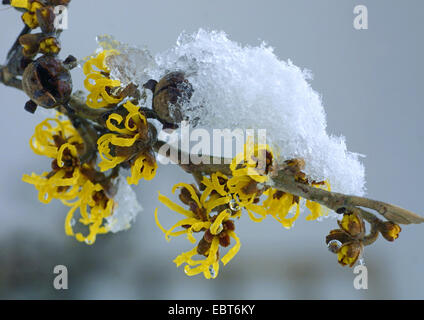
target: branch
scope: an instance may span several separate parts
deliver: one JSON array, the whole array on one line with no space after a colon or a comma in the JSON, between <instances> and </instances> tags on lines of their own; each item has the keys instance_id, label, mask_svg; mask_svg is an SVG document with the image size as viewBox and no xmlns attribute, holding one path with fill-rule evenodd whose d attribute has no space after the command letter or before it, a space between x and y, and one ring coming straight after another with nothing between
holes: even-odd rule
<instances>
[{"instance_id":1,"label":"branch","mask_svg":"<svg viewBox=\"0 0 424 320\"><path fill-rule=\"evenodd\" d=\"M362 207L374 210L392 222L400 224L418 224L424 222L424 218L410 211L394 205L366 198L328 191L297 182L288 168L283 166L279 168L274 174L271 174L271 180L267 185L282 191L288 193L316 202L336 212L342 213L346 210L357 209L359 214L366 220L372 224L375 222L375 215L361 208ZM227 175L231 175L231 171L228 164L228 159L214 157L210 155L209 163L194 164L187 153L175 149L171 146L167 146L165 152L160 154L167 157L173 162L177 164L187 172L193 175L197 181L196 177L200 174L211 174L218 171ZM159 141L154 145L154 150L159 153L159 150L167 143L163 141ZM189 164L182 164L180 159L189 159ZM177 159L172 159L171 154L177 155Z\"/></svg>"},{"instance_id":2,"label":"branch","mask_svg":"<svg viewBox=\"0 0 424 320\"><path fill-rule=\"evenodd\" d=\"M424 222L424 218L412 212L397 206L390 204L362 197L347 195L335 192L331 192L300 183L294 181L294 177L285 174L285 169L278 171L277 175L273 180L276 188L286 192L294 194L312 201L317 202L337 212L343 211L345 209L364 207L376 211L387 219L399 224L418 224ZM364 214L365 210L361 209L361 215L367 220Z\"/></svg>"},{"instance_id":3,"label":"branch","mask_svg":"<svg viewBox=\"0 0 424 320\"><path fill-rule=\"evenodd\" d=\"M0 65L0 82L7 86L15 88L19 90L23 90L22 85L22 81L14 76L14 74L10 72L8 67L6 66Z\"/></svg>"}]
</instances>

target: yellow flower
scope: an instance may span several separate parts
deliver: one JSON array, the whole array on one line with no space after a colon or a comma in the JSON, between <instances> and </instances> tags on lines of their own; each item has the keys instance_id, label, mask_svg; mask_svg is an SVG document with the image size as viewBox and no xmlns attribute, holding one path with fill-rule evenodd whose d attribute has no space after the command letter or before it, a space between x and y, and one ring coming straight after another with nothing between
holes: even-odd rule
<instances>
[{"instance_id":1,"label":"yellow flower","mask_svg":"<svg viewBox=\"0 0 424 320\"><path fill-rule=\"evenodd\" d=\"M38 199L43 203L47 203L54 199L59 199L64 204L71 207L65 221L65 231L67 235L75 236L78 241L84 241L88 244L94 243L96 235L108 232L107 228L103 226L103 220L112 214L114 202L106 194L102 186L98 183L93 183L90 178L95 170L88 164L80 165L79 154L83 147L83 140L69 121L62 121L56 118L48 118L36 126L34 135L30 138L30 146L36 154L43 155L53 159L52 164L52 171L40 174L23 175L23 181L34 185L39 192ZM86 237L81 233L74 234L72 227L73 217L78 208L81 216L79 222L89 227L89 232Z\"/></svg>"},{"instance_id":2,"label":"yellow flower","mask_svg":"<svg viewBox=\"0 0 424 320\"><path fill-rule=\"evenodd\" d=\"M270 188L263 193L269 197L263 202L263 206L269 214L279 222L286 228L291 228L299 216L300 212L300 208L299 204L300 198L273 188ZM287 217L290 211L296 204L296 210L295 214L291 217Z\"/></svg>"},{"instance_id":3,"label":"yellow flower","mask_svg":"<svg viewBox=\"0 0 424 320\"><path fill-rule=\"evenodd\" d=\"M123 105L128 113L125 117L117 113L112 113L109 117L106 123L107 128L116 133L109 133L102 136L97 140L99 154L102 160L99 164L101 171L106 171L125 161L131 161L131 176L126 179L129 184L137 184L141 178L148 180L153 179L156 173L157 165L155 158L150 146L143 145L143 142L147 142L149 138L148 126L147 121L144 115L137 106L128 101ZM138 142L141 142L142 146L141 150L138 149Z\"/></svg>"},{"instance_id":4,"label":"yellow flower","mask_svg":"<svg viewBox=\"0 0 424 320\"><path fill-rule=\"evenodd\" d=\"M58 118L47 118L35 127L35 131L30 140L30 146L34 153L56 159L58 151L58 146L66 142L75 145L82 145L83 141L82 139L69 120L61 120Z\"/></svg>"},{"instance_id":5,"label":"yellow flower","mask_svg":"<svg viewBox=\"0 0 424 320\"><path fill-rule=\"evenodd\" d=\"M338 254L338 262L343 266L349 265L351 267L354 265L360 256L362 252L363 248L363 246L360 242L356 241L351 241L353 242L348 242L342 245L338 251L337 256Z\"/></svg>"},{"instance_id":6,"label":"yellow flower","mask_svg":"<svg viewBox=\"0 0 424 320\"><path fill-rule=\"evenodd\" d=\"M83 67L83 71L86 76L84 83L85 88L90 92L87 98L86 104L92 108L99 108L106 107L112 104L116 104L122 101L123 98L113 94L113 89L120 87L120 81L110 79L109 76L110 71L105 62L106 58L111 55L119 54L119 52L115 50L104 50L86 61Z\"/></svg>"},{"instance_id":7,"label":"yellow flower","mask_svg":"<svg viewBox=\"0 0 424 320\"><path fill-rule=\"evenodd\" d=\"M266 209L266 214L270 214L286 228L291 228L299 216L300 212L300 202L301 198L293 195L273 188L269 188L263 194L268 196L261 206ZM311 212L306 218L307 221L312 221L328 214L329 210L318 203L310 200L306 200L306 206ZM323 182L313 182L309 185L316 187L331 191L330 184L326 181ZM306 184L309 184L305 174L300 171L295 173L295 177L296 181ZM297 167L301 167L302 165L300 160L289 160L285 162L290 166ZM296 211L291 217L287 217L295 204L296 206ZM295 171L297 171L296 167Z\"/></svg>"},{"instance_id":8,"label":"yellow flower","mask_svg":"<svg viewBox=\"0 0 424 320\"><path fill-rule=\"evenodd\" d=\"M86 180L78 194L78 198L75 202L61 201L66 205L71 207L67 215L65 222L65 233L70 236L74 236L77 240L91 245L95 242L97 234L106 234L109 230L107 227L103 225L104 219L112 215L114 203L113 199L108 198L102 186L98 183L94 184L89 180ZM89 233L85 236L81 233L74 233L73 228L74 214L78 208L81 216L80 220L78 221L89 228Z\"/></svg>"},{"instance_id":9,"label":"yellow flower","mask_svg":"<svg viewBox=\"0 0 424 320\"><path fill-rule=\"evenodd\" d=\"M216 172L209 177L211 178L203 177L202 183L205 188L201 195L200 201L205 207L208 214L213 208L230 203L233 198L230 193L227 185L228 181L228 177L220 172Z\"/></svg>"},{"instance_id":10,"label":"yellow flower","mask_svg":"<svg viewBox=\"0 0 424 320\"><path fill-rule=\"evenodd\" d=\"M78 151L83 147L83 142L81 138L69 121L62 121L53 118L45 120L36 126L35 132L30 141L30 145L33 151L37 154L53 158L51 172L45 172L40 175L33 173L30 175L23 175L23 181L34 185L39 192L38 198L41 203L49 203L53 198L65 200L69 200L75 198L81 185L85 178L81 175ZM55 127L50 122L56 123Z\"/></svg>"},{"instance_id":11,"label":"yellow flower","mask_svg":"<svg viewBox=\"0 0 424 320\"><path fill-rule=\"evenodd\" d=\"M233 159L230 165L230 168L232 172L233 178L242 177L249 177L258 183L262 183L268 181L268 176L267 175L272 164L273 158L273 154L269 146L265 144L254 144L249 141L244 145L244 151L238 154Z\"/></svg>"},{"instance_id":12,"label":"yellow flower","mask_svg":"<svg viewBox=\"0 0 424 320\"><path fill-rule=\"evenodd\" d=\"M258 202L263 191L259 184L268 181L268 174L273 163L273 154L269 146L264 144L253 144L248 141L244 147L244 151L238 154L231 162L230 167L233 176L228 180L227 185L229 192L240 207L244 208L248 212L249 216L253 221L258 222L262 221L267 215L266 209L263 206L255 204ZM258 214L259 217L255 216L254 213Z\"/></svg>"},{"instance_id":13,"label":"yellow flower","mask_svg":"<svg viewBox=\"0 0 424 320\"><path fill-rule=\"evenodd\" d=\"M226 196L222 197L214 195L209 196L211 193L211 186L215 183L220 184L216 174L213 181L209 180L209 188L207 197L202 195L194 186L184 183L176 184L172 189L173 194L177 188L181 188L180 200L185 204L189 206L189 210L185 209L159 193L159 200L172 210L185 216L186 217L167 230L160 223L155 209L155 220L157 225L164 233L167 240L172 236L179 236L185 234L190 242L196 243L193 232L205 232L203 237L198 244L191 251L183 253L177 257L174 261L178 267L184 263L187 264L184 269L187 275L191 276L203 273L206 279L214 278L218 275L219 267L219 245L226 247L230 245L230 238L234 239L236 243L221 260L225 266L236 254L240 248L240 242L234 231L234 224L230 218L235 218L230 209L224 209L217 215L211 217L210 213L221 205L228 203L229 199ZM206 258L202 260L193 260L194 255L204 255ZM184 230L176 231L173 230L181 226Z\"/></svg>"},{"instance_id":14,"label":"yellow flower","mask_svg":"<svg viewBox=\"0 0 424 320\"><path fill-rule=\"evenodd\" d=\"M211 243L209 249L205 253L206 259L200 260L194 260L193 257L198 254L198 246L187 252L185 252L176 257L173 262L179 267L184 263L187 265L184 268L185 273L189 276L196 275L202 273L206 279L214 279L218 276L219 268L219 237L214 237ZM225 256L221 258L221 262L222 262L224 266L236 255L240 248L240 241L235 232L229 230L228 235L236 241L236 245L229 250Z\"/></svg>"}]
</instances>

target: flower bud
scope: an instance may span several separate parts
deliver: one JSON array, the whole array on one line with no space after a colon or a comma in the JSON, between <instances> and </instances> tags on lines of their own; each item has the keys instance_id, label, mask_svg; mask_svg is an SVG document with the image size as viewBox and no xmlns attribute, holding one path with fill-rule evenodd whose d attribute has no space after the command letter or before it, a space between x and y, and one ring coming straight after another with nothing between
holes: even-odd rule
<instances>
[{"instance_id":1,"label":"flower bud","mask_svg":"<svg viewBox=\"0 0 424 320\"><path fill-rule=\"evenodd\" d=\"M18 40L22 47L23 47L22 51L24 56L27 57L33 57L38 53L39 49L40 43L43 37L43 34L39 33L35 33L37 34L25 34L21 36L20 36Z\"/></svg>"},{"instance_id":2,"label":"flower bud","mask_svg":"<svg viewBox=\"0 0 424 320\"><path fill-rule=\"evenodd\" d=\"M64 104L69 101L72 90L72 82L70 73L61 61L51 56L42 56L27 66L24 72L22 83L25 93L37 104L46 108L53 108L59 105Z\"/></svg>"},{"instance_id":3,"label":"flower bud","mask_svg":"<svg viewBox=\"0 0 424 320\"><path fill-rule=\"evenodd\" d=\"M353 241L344 244L341 246L337 253L338 257L338 262L343 266L349 265L349 267L352 267L356 262L360 256L362 252L363 248L363 245L358 241Z\"/></svg>"},{"instance_id":4,"label":"flower bud","mask_svg":"<svg viewBox=\"0 0 424 320\"><path fill-rule=\"evenodd\" d=\"M183 72L172 72L167 74L157 83L154 81L150 81L145 84L145 88L149 88L153 93L153 103L152 108L162 120L172 124L178 123L184 119L181 112L181 104L189 101L193 93L193 89Z\"/></svg>"},{"instance_id":5,"label":"flower bud","mask_svg":"<svg viewBox=\"0 0 424 320\"><path fill-rule=\"evenodd\" d=\"M379 230L384 238L389 241L393 241L399 237L399 233L401 232L401 227L398 225L390 221L386 221L379 225Z\"/></svg>"},{"instance_id":6,"label":"flower bud","mask_svg":"<svg viewBox=\"0 0 424 320\"><path fill-rule=\"evenodd\" d=\"M361 235L365 232L365 227L362 218L361 218L355 213L346 213L345 215L344 213L342 220L338 221L339 227L353 237L357 237Z\"/></svg>"},{"instance_id":7,"label":"flower bud","mask_svg":"<svg viewBox=\"0 0 424 320\"><path fill-rule=\"evenodd\" d=\"M231 242L230 237L226 232L222 232L219 236L219 244L223 247L227 247L229 246Z\"/></svg>"},{"instance_id":8,"label":"flower bud","mask_svg":"<svg viewBox=\"0 0 424 320\"><path fill-rule=\"evenodd\" d=\"M200 256L201 255L207 256L207 253L211 246L211 243L209 243L203 238L201 238L197 246L197 252Z\"/></svg>"},{"instance_id":9,"label":"flower bud","mask_svg":"<svg viewBox=\"0 0 424 320\"><path fill-rule=\"evenodd\" d=\"M43 33L44 33L48 34L53 32L55 28L54 27L54 22L56 18L54 11L54 7L52 6L44 6L46 7L39 8L35 13L38 23Z\"/></svg>"}]
</instances>

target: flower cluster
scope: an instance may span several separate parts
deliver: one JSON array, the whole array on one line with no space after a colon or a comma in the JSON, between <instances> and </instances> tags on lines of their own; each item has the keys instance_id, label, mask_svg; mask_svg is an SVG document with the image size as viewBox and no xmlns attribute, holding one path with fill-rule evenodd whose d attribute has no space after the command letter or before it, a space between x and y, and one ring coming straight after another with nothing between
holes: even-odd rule
<instances>
[{"instance_id":1,"label":"flower cluster","mask_svg":"<svg viewBox=\"0 0 424 320\"><path fill-rule=\"evenodd\" d=\"M186 264L184 269L187 275L192 276L201 273L207 278L215 278L218 274L220 257L219 248L229 246L232 238L237 242L220 260L225 265L236 255L240 248L240 242L235 232L234 219L240 218L243 210L247 212L251 220L259 222L269 215L273 217L285 227L289 229L300 214L299 197L265 186L269 178L269 174L273 168L273 154L268 145L246 143L244 151L235 157L230 165L231 177L219 172L213 173L208 177L204 176L200 186L201 191L193 185L181 183L174 186L173 193L179 188L181 189L179 199L190 209L185 209L159 193L159 200L169 208L185 216L186 217L167 230L159 222L156 208L155 215L156 223L164 233L167 240L174 236L186 235L188 240L193 243L197 242L192 233L203 232L203 236L193 249L178 256L174 261L178 267L184 263ZM311 212L307 220L314 220L325 212L318 206L307 205ZM287 217L294 206L296 206L296 212L291 218ZM200 255L206 258L202 260L193 260L194 255ZM267 195L266 199L261 203L261 195ZM313 182L314 187L326 184ZM308 181L302 175L304 183ZM182 230L173 231L177 228L182 228Z\"/></svg>"},{"instance_id":2,"label":"flower cluster","mask_svg":"<svg viewBox=\"0 0 424 320\"><path fill-rule=\"evenodd\" d=\"M99 154L102 160L99 164L101 171L105 171L115 167L119 164L126 162L131 168L131 176L127 178L127 183L137 185L141 178L148 180L153 179L156 173L157 165L153 151L151 147L151 137L153 128L148 125L145 115L140 109L128 100L123 106L123 115L117 112L110 114L106 122L106 127L112 132L103 135L97 140Z\"/></svg>"},{"instance_id":3,"label":"flower cluster","mask_svg":"<svg viewBox=\"0 0 424 320\"><path fill-rule=\"evenodd\" d=\"M373 221L369 221L371 225L371 232L367 235L364 221L361 215L356 211L344 210L343 216L340 222L338 219L339 229L331 230L325 239L329 250L337 255L339 264L343 266L347 266L352 267L362 255L365 246L375 242L380 232L386 240L391 241L397 239L401 230L400 226L390 221L384 222L375 217Z\"/></svg>"},{"instance_id":4,"label":"flower cluster","mask_svg":"<svg viewBox=\"0 0 424 320\"><path fill-rule=\"evenodd\" d=\"M339 263L343 266L349 265L351 267L353 266L362 254L364 246L362 240L365 234L365 225L360 216L356 213L349 212L344 214L341 221L337 221L339 225L339 229L332 230L326 238L327 245L329 246L330 250L337 254Z\"/></svg>"},{"instance_id":5,"label":"flower cluster","mask_svg":"<svg viewBox=\"0 0 424 320\"><path fill-rule=\"evenodd\" d=\"M30 141L30 146L35 153L52 159L51 172L45 172L40 175L34 173L23 176L23 181L34 185L38 192L39 202L48 203L53 199L58 199L71 208L65 222L66 235L75 236L77 240L90 244L94 243L97 234L108 232L106 227L102 226L103 220L112 214L114 201L106 195L105 187L93 179L95 170L93 164L81 163L80 156L84 149L83 140L69 121L64 121L57 118L48 118L35 127L35 132ZM74 214L78 208L81 216L79 222L89 228L89 232L86 237L81 233L73 234Z\"/></svg>"},{"instance_id":6,"label":"flower cluster","mask_svg":"<svg viewBox=\"0 0 424 320\"><path fill-rule=\"evenodd\" d=\"M89 244L94 244L97 234L103 234L109 231L108 227L103 225L105 219L112 215L114 206L114 200L108 197L104 189L101 184L93 182L89 180L85 180L84 184L80 188L77 199L73 202L63 201L64 204L71 207L66 218L65 225L65 233L70 236L75 236L77 240ZM89 233L85 236L80 232L75 234L72 227L74 223L74 213L78 208L81 216L79 222L89 227Z\"/></svg>"},{"instance_id":7,"label":"flower cluster","mask_svg":"<svg viewBox=\"0 0 424 320\"><path fill-rule=\"evenodd\" d=\"M84 65L85 85L90 92L87 99L87 105L91 108L110 107L102 115L102 126L100 130L91 128L88 134L86 124L83 129L80 122L63 121L59 119L47 119L37 126L30 144L35 153L52 158L52 171L40 174L24 175L23 180L34 185L39 192L40 202L47 203L57 198L70 208L65 224L66 235L74 236L77 240L90 244L94 243L97 234L102 234L109 231L108 221L116 205L112 197L114 190L113 181L121 168L131 168L131 174L127 179L128 184L137 184L141 178L149 180L156 176L157 164L152 147L156 137L156 129L147 120L141 108L135 105L137 99L128 100L132 93L120 90L120 82L109 78L105 58L119 52L112 50L105 50L89 58ZM26 34L20 38L24 51L29 57L39 52L54 52L54 38L44 39L38 34ZM24 76L25 79L38 78L41 67L49 71L56 70L58 65L55 57L43 56L27 67L25 73L30 75ZM64 98L47 104L33 94L32 104L36 103L47 108L63 105L70 119L74 111L66 107L67 102ZM28 96L43 89L44 77L40 82L40 90L34 90L34 84L23 80ZM88 228L88 233L73 231L77 212L81 217L77 220ZM97 153L100 157L100 162L96 165ZM93 147L93 141L97 141L97 148ZM63 88L62 83L58 83L59 88ZM49 74L51 83L53 75ZM85 137L80 136L78 129Z\"/></svg>"},{"instance_id":8,"label":"flower cluster","mask_svg":"<svg viewBox=\"0 0 424 320\"><path fill-rule=\"evenodd\" d=\"M185 209L159 193L159 200L169 208L186 217L167 230L162 226L158 220L156 208L155 215L156 223L164 233L167 240L172 236L177 236L185 234L190 242L196 243L193 232L199 232L203 231L204 235L197 245L193 249L178 256L174 261L178 267L186 262L185 270L186 274L191 276L196 274L203 273L206 278L214 278L218 275L220 255L219 252L219 246L226 247L230 246L230 238L233 238L236 242L235 246L228 251L226 255L220 258L224 265L228 263L236 254L239 250L240 246L240 242L234 231L235 229L233 219L237 217L238 213L232 210L223 208L218 214L212 214L213 209L220 210L219 207L223 205L226 201L219 201L220 197L213 197L206 199L195 186L187 184L181 183L174 186L173 193L177 188L181 188L180 199L189 209ZM207 257L202 260L193 260L193 256L198 254ZM173 232L177 227L182 227L184 230ZM214 173L213 178L218 178Z\"/></svg>"},{"instance_id":9,"label":"flower cluster","mask_svg":"<svg viewBox=\"0 0 424 320\"><path fill-rule=\"evenodd\" d=\"M92 108L98 108L115 106L115 108L107 118L105 126L110 132L103 135L97 141L99 154L102 160L99 164L101 171L106 171L115 167L120 164L124 164L131 167L131 176L127 178L127 183L137 185L140 179L150 180L154 178L157 169L157 165L154 153L151 147L152 138L154 139L156 134L155 129L148 124L145 114L133 102L129 100L125 102L120 106L116 106L125 99L125 94L120 87L120 81L110 79L109 74L109 69L106 64L107 57L111 55L120 54L115 50L104 50L87 60L83 68L86 78L84 82L86 89L90 92L86 101L87 105Z\"/></svg>"}]
</instances>

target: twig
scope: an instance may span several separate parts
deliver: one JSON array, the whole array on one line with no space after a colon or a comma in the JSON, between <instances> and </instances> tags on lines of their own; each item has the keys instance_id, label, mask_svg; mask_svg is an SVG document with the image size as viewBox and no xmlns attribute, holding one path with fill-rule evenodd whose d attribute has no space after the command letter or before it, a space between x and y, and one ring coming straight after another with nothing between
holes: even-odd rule
<instances>
[{"instance_id":1,"label":"twig","mask_svg":"<svg viewBox=\"0 0 424 320\"><path fill-rule=\"evenodd\" d=\"M362 207L374 210L389 220L399 224L418 224L424 222L424 218L410 211L394 205L362 197L348 195L340 193L327 191L302 183L296 182L294 176L284 167L280 167L277 172L272 175L272 179L267 185L277 189L321 204L328 208L337 212L342 212L346 209L357 209L359 214L366 220L372 224L375 215L361 208ZM196 179L197 174L210 174L218 171L231 176L231 171L228 164L228 159L213 157L209 158L209 164L194 164L189 160L189 164L182 164L180 159L190 159L188 155L184 152L172 148L172 146L168 146L165 154L161 154L167 157L177 164L187 172L194 175ZM157 153L166 143L162 141L158 141L154 147ZM171 151L178 155L177 159L170 158ZM219 162L218 165L213 163Z\"/></svg>"}]
</instances>

